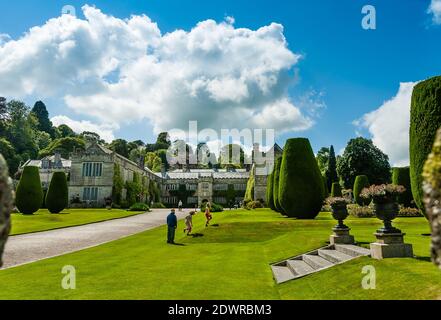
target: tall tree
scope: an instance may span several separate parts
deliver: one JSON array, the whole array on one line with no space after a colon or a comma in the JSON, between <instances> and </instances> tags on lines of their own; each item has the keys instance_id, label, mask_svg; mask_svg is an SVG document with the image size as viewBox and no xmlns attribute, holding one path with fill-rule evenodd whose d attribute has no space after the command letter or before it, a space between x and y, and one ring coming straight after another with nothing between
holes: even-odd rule
<instances>
[{"instance_id":1,"label":"tall tree","mask_svg":"<svg viewBox=\"0 0 441 320\"><path fill-rule=\"evenodd\" d=\"M344 187L349 189L353 187L357 175L366 175L371 184L381 184L390 182L391 173L391 169L388 156L375 146L371 140L360 137L350 140L342 156L338 162L337 170L339 175L343 181Z\"/></svg>"},{"instance_id":2,"label":"tall tree","mask_svg":"<svg viewBox=\"0 0 441 320\"><path fill-rule=\"evenodd\" d=\"M38 121L37 129L44 132L48 133L51 137L51 138L55 138L55 133L52 122L49 119L49 115L45 104L41 101L37 101L32 109L33 114L35 115Z\"/></svg>"},{"instance_id":3,"label":"tall tree","mask_svg":"<svg viewBox=\"0 0 441 320\"><path fill-rule=\"evenodd\" d=\"M329 156L327 165L326 176L328 185L328 189L329 191L332 187L332 183L340 181L339 180L337 172L337 163L335 155L334 146L333 148L332 144L329 150Z\"/></svg>"},{"instance_id":4,"label":"tall tree","mask_svg":"<svg viewBox=\"0 0 441 320\"><path fill-rule=\"evenodd\" d=\"M124 157L128 158L129 157L129 153L127 141L123 139L117 139L113 141L112 141L109 147L111 150L119 154Z\"/></svg>"},{"instance_id":5,"label":"tall tree","mask_svg":"<svg viewBox=\"0 0 441 320\"><path fill-rule=\"evenodd\" d=\"M61 124L61 125L57 127L58 130L60 134L60 138L73 137L77 136L76 135L76 134L69 126L65 124Z\"/></svg>"},{"instance_id":6,"label":"tall tree","mask_svg":"<svg viewBox=\"0 0 441 320\"><path fill-rule=\"evenodd\" d=\"M323 176L324 174L325 176L328 166L330 149L326 147L322 147L318 152L316 157L319 168Z\"/></svg>"}]
</instances>

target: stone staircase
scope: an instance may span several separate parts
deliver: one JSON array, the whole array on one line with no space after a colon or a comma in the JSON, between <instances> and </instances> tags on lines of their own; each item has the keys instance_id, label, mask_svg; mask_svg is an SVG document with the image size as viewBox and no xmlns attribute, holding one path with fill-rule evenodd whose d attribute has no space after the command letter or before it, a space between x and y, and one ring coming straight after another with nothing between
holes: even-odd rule
<instances>
[{"instance_id":1,"label":"stone staircase","mask_svg":"<svg viewBox=\"0 0 441 320\"><path fill-rule=\"evenodd\" d=\"M331 245L281 262L271 265L274 278L277 284L301 278L308 275L357 258L363 256L370 256L370 250L355 245L339 244L335 245Z\"/></svg>"}]
</instances>

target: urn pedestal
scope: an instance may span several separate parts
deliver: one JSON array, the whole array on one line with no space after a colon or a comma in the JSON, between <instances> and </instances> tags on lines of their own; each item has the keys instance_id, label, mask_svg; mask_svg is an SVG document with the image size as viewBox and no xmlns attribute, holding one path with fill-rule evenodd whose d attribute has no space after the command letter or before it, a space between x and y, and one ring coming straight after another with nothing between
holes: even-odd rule
<instances>
[{"instance_id":1,"label":"urn pedestal","mask_svg":"<svg viewBox=\"0 0 441 320\"><path fill-rule=\"evenodd\" d=\"M390 258L413 257L413 248L411 244L404 243L404 233L379 233L375 233L377 241L370 244L371 256L372 258L380 260L383 259Z\"/></svg>"},{"instance_id":2,"label":"urn pedestal","mask_svg":"<svg viewBox=\"0 0 441 320\"><path fill-rule=\"evenodd\" d=\"M333 233L330 237L330 244L334 245L337 244L353 244L355 243L354 236L350 235L350 228L345 229L333 228Z\"/></svg>"},{"instance_id":3,"label":"urn pedestal","mask_svg":"<svg viewBox=\"0 0 441 320\"><path fill-rule=\"evenodd\" d=\"M333 233L330 237L330 244L334 245L335 244L355 244L354 237L350 233L350 228L344 224L344 220L348 217L348 213L347 209L346 205L331 206L333 218L339 222L333 229Z\"/></svg>"}]
</instances>

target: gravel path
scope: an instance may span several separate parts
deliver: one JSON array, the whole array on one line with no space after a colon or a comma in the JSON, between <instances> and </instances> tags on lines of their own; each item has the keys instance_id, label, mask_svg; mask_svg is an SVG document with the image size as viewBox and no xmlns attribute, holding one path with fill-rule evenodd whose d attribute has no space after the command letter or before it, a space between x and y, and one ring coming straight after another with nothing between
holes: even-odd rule
<instances>
[{"instance_id":1,"label":"gravel path","mask_svg":"<svg viewBox=\"0 0 441 320\"><path fill-rule=\"evenodd\" d=\"M169 210L163 209L153 209L152 212L129 217L79 226L35 233L12 236L7 241L3 257L3 269L29 263L48 258L65 254L92 247L119 239L161 226L166 223L166 217L169 213ZM186 214L185 212L176 212L178 219L182 219ZM164 242L166 239L166 234L164 234Z\"/></svg>"}]
</instances>

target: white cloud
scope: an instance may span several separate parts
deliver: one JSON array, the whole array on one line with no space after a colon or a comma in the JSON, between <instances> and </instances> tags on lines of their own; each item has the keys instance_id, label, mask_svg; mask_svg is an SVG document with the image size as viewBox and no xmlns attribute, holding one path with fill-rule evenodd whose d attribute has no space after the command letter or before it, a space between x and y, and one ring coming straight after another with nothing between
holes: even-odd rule
<instances>
[{"instance_id":1,"label":"white cloud","mask_svg":"<svg viewBox=\"0 0 441 320\"><path fill-rule=\"evenodd\" d=\"M441 24L441 0L431 0L431 3L428 9L428 13L434 16L432 18L434 24Z\"/></svg>"},{"instance_id":2,"label":"white cloud","mask_svg":"<svg viewBox=\"0 0 441 320\"><path fill-rule=\"evenodd\" d=\"M282 25L274 23L255 30L234 27L234 19L226 17L226 21L218 23L212 20L202 21L189 31L179 30L162 35L157 25L146 16L133 16L128 19L121 19L104 14L99 9L85 5L83 9L85 20L69 15L65 15L47 21L44 25L32 28L22 37L16 40L5 38L0 44L0 94L17 97L35 95L59 98L80 116L86 115L108 127L121 126L144 119L150 120L156 133L174 128L187 129L189 120L198 120L200 128L252 128L256 127L273 128L280 132L304 130L312 126L314 121L302 114L303 110L293 105L287 93L288 86L293 82L293 68L302 56L289 50Z\"/></svg>"},{"instance_id":3,"label":"white cloud","mask_svg":"<svg viewBox=\"0 0 441 320\"><path fill-rule=\"evenodd\" d=\"M410 82L406 83L401 83L397 95L391 99L385 102L379 108L372 112L365 114L361 119L356 121L355 124L367 128L372 136L374 144L389 156L392 165L397 166L405 166L409 165L409 136L410 114L411 98L413 89L417 82Z\"/></svg>"},{"instance_id":4,"label":"white cloud","mask_svg":"<svg viewBox=\"0 0 441 320\"><path fill-rule=\"evenodd\" d=\"M110 142L115 139L113 132L115 130L119 127L110 125L102 124L96 124L86 120L78 121L72 119L66 116L59 115L51 118L52 123L57 126L64 124L69 126L73 131L79 134L85 131L94 132L100 135L100 137L106 141L106 142Z\"/></svg>"}]
</instances>

